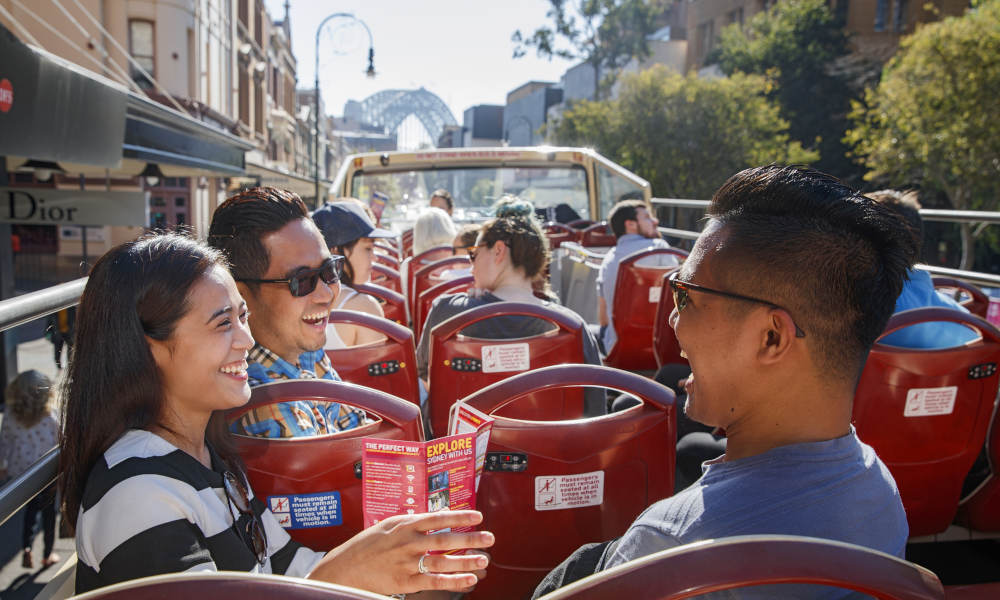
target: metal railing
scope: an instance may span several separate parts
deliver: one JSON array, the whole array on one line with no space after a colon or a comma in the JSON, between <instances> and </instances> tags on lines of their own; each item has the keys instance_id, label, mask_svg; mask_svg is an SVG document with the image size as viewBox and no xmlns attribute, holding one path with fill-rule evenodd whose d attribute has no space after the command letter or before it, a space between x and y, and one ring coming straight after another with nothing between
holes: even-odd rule
<instances>
[{"instance_id":1,"label":"metal railing","mask_svg":"<svg viewBox=\"0 0 1000 600\"><path fill-rule=\"evenodd\" d=\"M982 224L986 225L1000 224L1000 212L932 209L920 209L920 215L924 221ZM978 272L921 264L915 266L932 274L950 277L985 286L1000 287L1000 276ZM662 198L651 198L652 206L675 209L692 209L703 211L709 206L709 201L705 200ZM700 232L659 226L660 233L669 237L694 240L699 236Z\"/></svg>"},{"instance_id":2,"label":"metal railing","mask_svg":"<svg viewBox=\"0 0 1000 600\"><path fill-rule=\"evenodd\" d=\"M0 331L4 331L77 304L88 278L82 278L76 280L6 300L0 302ZM0 525L6 522L34 497L57 479L59 455L58 448L53 448L36 461L27 471L9 482L0 489Z\"/></svg>"}]
</instances>

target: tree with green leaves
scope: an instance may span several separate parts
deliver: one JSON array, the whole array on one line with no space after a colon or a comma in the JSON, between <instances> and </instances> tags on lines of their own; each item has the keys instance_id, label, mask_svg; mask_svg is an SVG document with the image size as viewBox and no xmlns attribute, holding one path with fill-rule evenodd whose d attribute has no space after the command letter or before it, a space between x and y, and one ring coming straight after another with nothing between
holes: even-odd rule
<instances>
[{"instance_id":1,"label":"tree with green leaves","mask_svg":"<svg viewBox=\"0 0 1000 600\"><path fill-rule=\"evenodd\" d=\"M825 0L781 0L767 10L756 14L743 28L734 24L721 31L719 44L709 61L717 60L722 71L728 75L739 72L766 76L774 82L768 94L780 104L782 117L789 121L789 134L808 148L818 150L821 155L816 167L850 182L860 183L861 171L847 157L847 149L842 140L848 125L847 120L851 99L854 95L845 77L835 73L834 62L849 53L847 34Z\"/></svg>"},{"instance_id":2,"label":"tree with green leaves","mask_svg":"<svg viewBox=\"0 0 1000 600\"><path fill-rule=\"evenodd\" d=\"M554 135L559 144L591 146L650 181L654 193L679 198L708 198L731 175L747 167L771 163L808 163L816 159L816 152L804 150L799 142L789 140L787 122L780 118L778 106L766 98L767 83L763 77L738 74L728 78L700 79L694 75L682 76L660 64L640 73L623 75L618 99L599 102L583 101L574 104L555 125Z\"/></svg>"},{"instance_id":3,"label":"tree with green leaves","mask_svg":"<svg viewBox=\"0 0 1000 600\"><path fill-rule=\"evenodd\" d=\"M515 46L513 58L523 57L533 47L539 57L551 58L555 57L586 62L595 70L594 99L600 99L613 84L619 71L633 58L640 60L649 56L650 52L647 36L657 30L656 18L665 11L665 0L578 0L574 2L563 0L550 0L551 6L546 15L553 23L538 28L528 36L518 30L511 36Z\"/></svg>"},{"instance_id":4,"label":"tree with green leaves","mask_svg":"<svg viewBox=\"0 0 1000 600\"><path fill-rule=\"evenodd\" d=\"M899 186L921 185L923 189L944 192L954 209L998 210L1000 187L1000 80L1000 0L990 0L979 4L964 15L921 26L916 32L902 41L899 53L887 64L878 87L867 91L862 102L855 102L851 116L854 126L846 135L857 156L868 170L864 178ZM972 224L961 224L962 244L961 269L972 268L974 238Z\"/></svg>"}]
</instances>

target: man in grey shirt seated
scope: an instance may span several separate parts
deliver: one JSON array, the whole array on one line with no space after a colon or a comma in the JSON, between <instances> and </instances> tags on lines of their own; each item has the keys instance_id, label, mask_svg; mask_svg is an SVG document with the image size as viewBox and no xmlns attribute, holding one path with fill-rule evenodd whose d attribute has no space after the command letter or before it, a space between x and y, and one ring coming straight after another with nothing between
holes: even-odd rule
<instances>
[{"instance_id":1,"label":"man in grey shirt seated","mask_svg":"<svg viewBox=\"0 0 1000 600\"><path fill-rule=\"evenodd\" d=\"M887 323L904 280L912 238L901 221L884 207L814 170L770 166L742 171L729 179L716 194L707 212L710 220L681 269L670 281L676 307L669 320L692 368L684 410L691 419L725 430L729 441L724 456L704 463L702 479L674 496L651 505L617 541L582 547L543 581L535 595L593 573L657 551L700 540L747 534L783 534L812 536L858 544L902 557L909 530L895 481L871 448L859 440L850 422L855 387L872 344ZM734 597L842 598L848 591L816 586L757 587L741 589Z\"/></svg>"}]
</instances>

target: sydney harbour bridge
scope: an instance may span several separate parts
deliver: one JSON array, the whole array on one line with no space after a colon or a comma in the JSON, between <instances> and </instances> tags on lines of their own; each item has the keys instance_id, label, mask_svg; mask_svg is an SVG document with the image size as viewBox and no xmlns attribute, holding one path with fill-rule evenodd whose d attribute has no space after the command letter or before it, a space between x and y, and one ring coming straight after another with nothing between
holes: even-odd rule
<instances>
[{"instance_id":1,"label":"sydney harbour bridge","mask_svg":"<svg viewBox=\"0 0 1000 600\"><path fill-rule=\"evenodd\" d=\"M391 89L378 92L361 101L348 101L344 109L344 117L349 120L382 128L388 133L398 134L402 140L400 129L412 114L429 136L431 145L436 146L439 138L447 125L457 125L457 121L445 103L435 94L421 87L413 90Z\"/></svg>"}]
</instances>

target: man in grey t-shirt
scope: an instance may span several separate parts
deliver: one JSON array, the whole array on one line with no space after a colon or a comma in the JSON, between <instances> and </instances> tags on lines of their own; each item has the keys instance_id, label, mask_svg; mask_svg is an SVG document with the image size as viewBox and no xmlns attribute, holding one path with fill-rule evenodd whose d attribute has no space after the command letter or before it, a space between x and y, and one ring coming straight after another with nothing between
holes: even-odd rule
<instances>
[{"instance_id":1,"label":"man in grey t-shirt","mask_svg":"<svg viewBox=\"0 0 1000 600\"><path fill-rule=\"evenodd\" d=\"M742 171L729 179L715 195L707 212L710 220L681 269L670 282L676 306L669 319L693 372L685 384L687 417L727 431L726 454L705 464L703 477L687 489L648 508L619 539L605 545L581 549L548 576L535 595L578 578L666 548L695 541L742 534L785 534L821 537L862 545L902 557L909 529L894 480L872 449L858 439L850 423L854 390L872 344L887 323L904 280L911 238L902 222L883 207L815 170L770 166ZM815 587L795 597L841 598L846 591ZM738 597L786 595L790 590L749 588Z\"/></svg>"}]
</instances>

